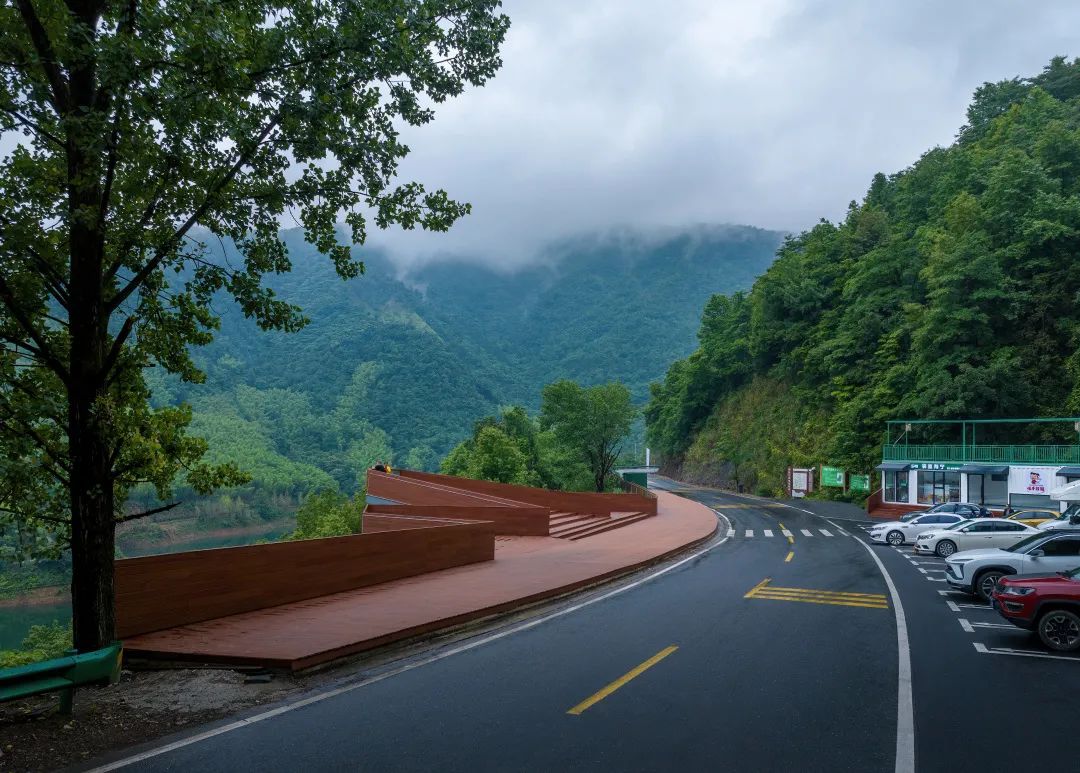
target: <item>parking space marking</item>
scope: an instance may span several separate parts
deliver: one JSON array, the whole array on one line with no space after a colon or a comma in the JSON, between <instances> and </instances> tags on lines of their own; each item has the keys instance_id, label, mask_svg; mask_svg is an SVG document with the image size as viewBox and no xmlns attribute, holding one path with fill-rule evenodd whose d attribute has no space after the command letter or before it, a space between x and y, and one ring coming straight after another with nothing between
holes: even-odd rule
<instances>
[{"instance_id":1,"label":"parking space marking","mask_svg":"<svg viewBox=\"0 0 1080 773\"><path fill-rule=\"evenodd\" d=\"M943 577L939 578L935 577L931 577L927 575L923 578L932 582L946 582L946 579Z\"/></svg>"},{"instance_id":2,"label":"parking space marking","mask_svg":"<svg viewBox=\"0 0 1080 773\"><path fill-rule=\"evenodd\" d=\"M1063 655L1057 655L1027 650L1020 650L1009 648L988 647L978 642L972 642L976 651L982 654L1005 655L1046 659L1062 660L1076 663L1080 663L1080 658Z\"/></svg>"},{"instance_id":3,"label":"parking space marking","mask_svg":"<svg viewBox=\"0 0 1080 773\"><path fill-rule=\"evenodd\" d=\"M1016 627L1008 623L972 622L963 618L958 618L962 628L969 633L975 633L974 628L1014 629Z\"/></svg>"},{"instance_id":4,"label":"parking space marking","mask_svg":"<svg viewBox=\"0 0 1080 773\"><path fill-rule=\"evenodd\" d=\"M945 569L930 569L918 568L918 571L923 574L927 574L932 572L935 573L945 573Z\"/></svg>"}]
</instances>

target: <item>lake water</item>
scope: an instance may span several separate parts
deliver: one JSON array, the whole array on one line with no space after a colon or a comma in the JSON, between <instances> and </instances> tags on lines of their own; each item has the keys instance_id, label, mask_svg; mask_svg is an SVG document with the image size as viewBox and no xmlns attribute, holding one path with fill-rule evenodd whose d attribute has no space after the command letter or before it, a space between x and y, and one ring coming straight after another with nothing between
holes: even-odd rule
<instances>
[{"instance_id":1,"label":"lake water","mask_svg":"<svg viewBox=\"0 0 1080 773\"><path fill-rule=\"evenodd\" d=\"M70 619L71 612L69 603L65 603L36 606L21 606L0 608L0 650L9 649L18 649L32 625L42 625L54 622L67 623Z\"/></svg>"}]
</instances>

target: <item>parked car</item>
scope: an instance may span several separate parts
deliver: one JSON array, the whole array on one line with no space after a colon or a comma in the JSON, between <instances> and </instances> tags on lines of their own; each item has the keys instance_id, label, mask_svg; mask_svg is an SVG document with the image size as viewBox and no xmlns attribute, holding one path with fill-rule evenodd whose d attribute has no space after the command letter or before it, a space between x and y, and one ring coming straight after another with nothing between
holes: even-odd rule
<instances>
[{"instance_id":1,"label":"parked car","mask_svg":"<svg viewBox=\"0 0 1080 773\"><path fill-rule=\"evenodd\" d=\"M1008 520L1014 520L1030 526L1037 526L1045 521L1057 519L1061 514L1058 510L1038 508L1030 508L1017 511L1008 516Z\"/></svg>"},{"instance_id":2,"label":"parked car","mask_svg":"<svg viewBox=\"0 0 1080 773\"><path fill-rule=\"evenodd\" d=\"M959 551L947 558L945 578L951 587L989 601L996 584L1004 576L1033 574L1043 572L1065 571L1080 567L1080 528L1067 531L1042 532L1038 530L1008 548L991 548Z\"/></svg>"},{"instance_id":3,"label":"parked car","mask_svg":"<svg viewBox=\"0 0 1080 773\"><path fill-rule=\"evenodd\" d=\"M1064 511L1059 514L1055 519L1046 521L1038 525L1039 530L1052 530L1074 528L1080 526L1080 503L1073 503Z\"/></svg>"},{"instance_id":4,"label":"parked car","mask_svg":"<svg viewBox=\"0 0 1080 773\"><path fill-rule=\"evenodd\" d=\"M1018 542L1026 536L1039 533L1037 529L1018 522L1000 518L980 518L954 528L942 530L927 530L919 535L915 547L915 552L922 554L934 554L946 558L960 551L984 548L1007 548Z\"/></svg>"},{"instance_id":5,"label":"parked car","mask_svg":"<svg viewBox=\"0 0 1080 773\"><path fill-rule=\"evenodd\" d=\"M1044 645L1050 649L1060 651L1080 651L1080 568L1067 572L1062 572L1051 575L1020 575L1001 579L992 595L992 604L1004 618L1020 628L1035 631Z\"/></svg>"},{"instance_id":6,"label":"parked car","mask_svg":"<svg viewBox=\"0 0 1080 773\"><path fill-rule=\"evenodd\" d=\"M868 533L870 540L877 543L886 543L893 546L898 546L913 542L920 535L925 531L939 527L952 525L967 519L959 515L950 513L928 513L920 514L908 521L894 521L872 527Z\"/></svg>"},{"instance_id":7,"label":"parked car","mask_svg":"<svg viewBox=\"0 0 1080 773\"><path fill-rule=\"evenodd\" d=\"M907 522L921 515L930 514L956 514L966 518L990 517L991 513L987 508L973 503L953 502L936 504L928 509L910 512L900 516L899 521Z\"/></svg>"}]
</instances>

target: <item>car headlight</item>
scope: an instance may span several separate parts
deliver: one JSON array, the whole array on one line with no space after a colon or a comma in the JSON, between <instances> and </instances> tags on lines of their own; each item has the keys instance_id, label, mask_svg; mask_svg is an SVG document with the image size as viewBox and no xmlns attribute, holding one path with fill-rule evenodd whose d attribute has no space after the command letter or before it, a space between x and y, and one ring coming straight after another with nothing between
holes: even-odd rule
<instances>
[{"instance_id":1,"label":"car headlight","mask_svg":"<svg viewBox=\"0 0 1080 773\"><path fill-rule=\"evenodd\" d=\"M927 532L920 535L918 539L920 541L933 539L936 536L934 532Z\"/></svg>"},{"instance_id":2,"label":"car headlight","mask_svg":"<svg viewBox=\"0 0 1080 773\"><path fill-rule=\"evenodd\" d=\"M1035 588L1016 586L1005 586L1001 592L1005 595L1027 596L1035 592Z\"/></svg>"},{"instance_id":3,"label":"car headlight","mask_svg":"<svg viewBox=\"0 0 1080 773\"><path fill-rule=\"evenodd\" d=\"M959 564L964 564L976 559L972 558L958 558L956 559L951 559L946 563Z\"/></svg>"}]
</instances>

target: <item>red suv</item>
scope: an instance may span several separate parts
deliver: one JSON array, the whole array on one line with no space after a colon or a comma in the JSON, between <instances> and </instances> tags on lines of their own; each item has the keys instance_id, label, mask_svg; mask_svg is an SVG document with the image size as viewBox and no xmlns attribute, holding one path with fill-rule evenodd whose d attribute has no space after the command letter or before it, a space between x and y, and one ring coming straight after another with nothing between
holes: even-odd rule
<instances>
[{"instance_id":1,"label":"red suv","mask_svg":"<svg viewBox=\"0 0 1080 773\"><path fill-rule=\"evenodd\" d=\"M1004 577L999 581L992 594L992 603L1001 615L1018 627L1036 631L1040 639L1048 648L1059 651L1080 651L1080 568L1050 576L1020 576Z\"/></svg>"}]
</instances>

